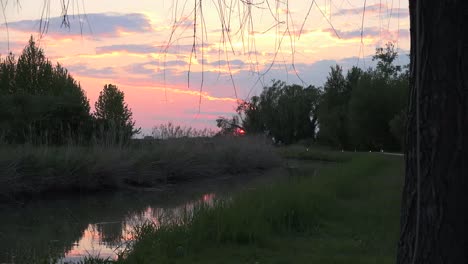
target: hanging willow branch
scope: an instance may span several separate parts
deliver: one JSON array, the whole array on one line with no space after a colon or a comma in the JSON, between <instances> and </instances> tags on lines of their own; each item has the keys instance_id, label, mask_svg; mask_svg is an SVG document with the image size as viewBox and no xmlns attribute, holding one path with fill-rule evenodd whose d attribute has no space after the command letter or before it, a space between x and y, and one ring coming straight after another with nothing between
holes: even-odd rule
<instances>
[{"instance_id":1,"label":"hanging willow branch","mask_svg":"<svg viewBox=\"0 0 468 264\"><path fill-rule=\"evenodd\" d=\"M240 39L242 44L242 53L247 55L251 66L251 70L257 74L258 79L250 89L247 98L259 82L263 83L263 79L277 62L278 56L282 51L285 39L288 39L291 52L291 67L300 81L304 84L295 67L295 35L290 32L296 32L298 40L302 34L305 26L314 7L314 5L339 39L340 35L331 22L331 11L329 16L321 9L316 0L312 0L308 6L308 10L298 31L295 30L292 16L290 11L290 0L181 0L173 0L171 10L173 23L170 35L163 49L165 58L169 49L174 43L183 38L177 35L179 31L185 32L187 22L192 18L193 33L191 37L192 41L187 77L187 86L190 87L193 58L201 57L202 74L199 92L199 107L201 103L204 81L204 46L207 41L208 31L203 11L203 7L210 1L217 10L220 29L220 40L219 55L224 54L235 97L239 98L231 68L230 54L237 55L233 43L234 38ZM261 73L255 39L256 31L256 24L253 9L266 10L274 23L258 34L264 34L274 30L275 36L273 56L267 67ZM83 21L87 22L90 31L92 31L86 16L85 0L60 0L62 22L61 27L70 28L70 16L78 16L80 23L80 32L83 33ZM50 18L51 0L43 0L39 28L40 38L48 32ZM7 37L9 38L7 18L5 12L9 0L0 0L7 31ZM363 37L364 27L364 16L366 5L366 0L364 1L361 29L361 42ZM194 2L187 15L186 9L190 1ZM20 9L20 0L16 0L16 4ZM281 9L286 10L285 14L281 13ZM332 0L329 0L331 10Z\"/></svg>"}]
</instances>

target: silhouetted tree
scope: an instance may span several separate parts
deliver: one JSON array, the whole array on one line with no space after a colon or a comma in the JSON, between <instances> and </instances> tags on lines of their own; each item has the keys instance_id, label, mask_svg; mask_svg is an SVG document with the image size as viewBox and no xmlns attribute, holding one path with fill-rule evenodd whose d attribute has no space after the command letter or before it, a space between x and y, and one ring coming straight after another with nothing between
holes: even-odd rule
<instances>
[{"instance_id":1,"label":"silhouetted tree","mask_svg":"<svg viewBox=\"0 0 468 264\"><path fill-rule=\"evenodd\" d=\"M50 62L46 58L42 49L37 46L32 36L31 37L28 44L24 49L18 59L16 68L15 81L18 93L34 95L40 95L47 94L47 90L51 83L52 74L53 68Z\"/></svg>"},{"instance_id":2,"label":"silhouetted tree","mask_svg":"<svg viewBox=\"0 0 468 264\"><path fill-rule=\"evenodd\" d=\"M106 84L100 94L95 104L95 109L94 116L96 119L98 125L98 129L102 129L100 137L111 137L113 141L126 141L132 136L140 132L140 128L135 128L135 123L132 117L132 113L124 99L124 93L117 88L117 86L110 84Z\"/></svg>"},{"instance_id":3,"label":"silhouetted tree","mask_svg":"<svg viewBox=\"0 0 468 264\"><path fill-rule=\"evenodd\" d=\"M348 129L347 121L348 123L348 106L350 99L352 86L348 84L341 67L337 65L332 67L330 73L324 86L324 92L318 109L319 133L319 137L322 142L341 148L349 148ZM353 70L353 74L358 74L355 78L359 79L360 78L358 70Z\"/></svg>"},{"instance_id":4,"label":"silhouetted tree","mask_svg":"<svg viewBox=\"0 0 468 264\"><path fill-rule=\"evenodd\" d=\"M216 119L217 127L220 128L219 135L237 135L239 130L243 130L244 129L241 125L238 116L233 116L232 118L220 117Z\"/></svg>"},{"instance_id":5,"label":"silhouetted tree","mask_svg":"<svg viewBox=\"0 0 468 264\"><path fill-rule=\"evenodd\" d=\"M89 103L81 87L71 76L66 69L59 65L54 68L44 55L43 50L39 48L31 37L28 44L24 49L17 62L12 54L0 62L0 134L5 141L20 143L28 142L35 143L60 144L81 141L86 142L91 133L91 119Z\"/></svg>"},{"instance_id":6,"label":"silhouetted tree","mask_svg":"<svg viewBox=\"0 0 468 264\"><path fill-rule=\"evenodd\" d=\"M400 65L395 65L394 62L398 57L398 52L395 48L394 44L391 41L385 44L385 48L381 47L377 48L374 56L373 57L373 61L377 60L377 65L376 70L382 75L387 78L390 77L396 77L400 73L402 69Z\"/></svg>"},{"instance_id":7,"label":"silhouetted tree","mask_svg":"<svg viewBox=\"0 0 468 264\"><path fill-rule=\"evenodd\" d=\"M238 105L237 112L239 117L241 117L242 127L246 129L247 133L266 133L273 137L278 141L286 143L291 143L304 138L315 138L315 134L317 123L317 111L321 93L319 89L313 86L305 87L298 85L287 85L283 82L279 81L274 81L271 86L265 87L260 96L254 96L248 101L242 102Z\"/></svg>"},{"instance_id":8,"label":"silhouetted tree","mask_svg":"<svg viewBox=\"0 0 468 264\"><path fill-rule=\"evenodd\" d=\"M382 149L400 150L402 146L401 139L405 133L397 128L404 125L405 121L401 114L406 108L408 84L408 76L399 65L393 65L398 55L393 44L388 43L385 48L377 48L374 58L377 62L377 68L364 71L356 67L351 68L345 77L340 66L333 67L324 86L324 93L319 108L319 138L323 142L342 149L353 149L378 150Z\"/></svg>"},{"instance_id":9,"label":"silhouetted tree","mask_svg":"<svg viewBox=\"0 0 468 264\"><path fill-rule=\"evenodd\" d=\"M15 79L16 69L16 60L13 54L9 52L9 55L3 60L0 59L0 96L3 95L10 95L15 93L16 91Z\"/></svg>"},{"instance_id":10,"label":"silhouetted tree","mask_svg":"<svg viewBox=\"0 0 468 264\"><path fill-rule=\"evenodd\" d=\"M399 141L392 134L390 128L390 121L405 108L408 83L395 79L386 75L382 75L377 71L368 71L363 73L356 88L353 90L348 110L349 122L349 133L353 144L357 149L366 150L377 150L384 149L399 150L401 145Z\"/></svg>"},{"instance_id":11,"label":"silhouetted tree","mask_svg":"<svg viewBox=\"0 0 468 264\"><path fill-rule=\"evenodd\" d=\"M238 106L236 109L237 114L241 117L242 121L242 125L245 130L250 134L257 134L265 132L265 125L262 119L259 107L259 102L260 98L257 96L253 96L249 101L245 101L239 102Z\"/></svg>"}]
</instances>

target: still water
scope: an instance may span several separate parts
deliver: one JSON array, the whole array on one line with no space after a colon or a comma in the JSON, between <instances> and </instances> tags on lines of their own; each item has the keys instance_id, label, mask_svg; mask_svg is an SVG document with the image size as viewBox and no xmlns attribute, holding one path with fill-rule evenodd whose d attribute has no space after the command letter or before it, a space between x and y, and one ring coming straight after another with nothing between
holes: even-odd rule
<instances>
[{"instance_id":1,"label":"still water","mask_svg":"<svg viewBox=\"0 0 468 264\"><path fill-rule=\"evenodd\" d=\"M28 263L50 257L61 260L57 263L76 262L87 256L99 256L103 258L116 259L118 253L125 249L127 243L132 243L134 227L149 221L158 225L162 219L176 219L190 212L196 203L211 203L215 197L215 193L209 193L196 196L188 201L169 201L170 197L164 197L158 200L146 193L140 194L121 193L117 195L104 195L80 198L63 198L59 200L46 200L30 203L24 208L2 208L0 224L0 263Z\"/></svg>"},{"instance_id":2,"label":"still water","mask_svg":"<svg viewBox=\"0 0 468 264\"><path fill-rule=\"evenodd\" d=\"M81 197L70 197L50 198L29 202L22 206L14 206L0 205L0 263L31 263L35 260L53 257L59 263L76 262L87 256L99 256L103 258L115 259L128 243L132 243L134 227L150 221L158 225L161 220L170 221L190 212L197 203L211 203L218 197L225 197L234 191L262 185L274 178L280 177L284 172L271 172L266 176L258 175L245 177L241 180L237 177L227 177L223 179L211 180L174 187L170 187L160 190L121 192L116 194L88 195Z\"/></svg>"}]
</instances>

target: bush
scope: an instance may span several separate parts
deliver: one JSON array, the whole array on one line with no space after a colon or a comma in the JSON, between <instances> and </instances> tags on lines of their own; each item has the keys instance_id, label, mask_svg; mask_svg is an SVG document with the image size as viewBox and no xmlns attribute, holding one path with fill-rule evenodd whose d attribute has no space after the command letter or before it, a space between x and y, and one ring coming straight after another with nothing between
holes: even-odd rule
<instances>
[{"instance_id":1,"label":"bush","mask_svg":"<svg viewBox=\"0 0 468 264\"><path fill-rule=\"evenodd\" d=\"M89 147L71 146L40 146L24 145L20 146L6 145L0 149L0 189L1 199L12 199L19 196L71 190L78 191L94 191L123 188L129 185L138 186L152 186L169 182L175 182L193 180L206 177L214 177L224 174L246 173L257 170L263 170L280 165L280 159L269 144L258 138L248 138L218 137L214 138L191 138L177 139L141 144L131 144L125 147L105 146L96 145Z\"/></svg>"}]
</instances>

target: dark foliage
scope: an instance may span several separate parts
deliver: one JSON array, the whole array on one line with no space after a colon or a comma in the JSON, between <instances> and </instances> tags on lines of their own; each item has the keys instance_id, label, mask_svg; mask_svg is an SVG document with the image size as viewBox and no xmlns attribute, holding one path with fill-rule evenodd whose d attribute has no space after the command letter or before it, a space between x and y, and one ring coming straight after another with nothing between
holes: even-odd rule
<instances>
[{"instance_id":1,"label":"dark foliage","mask_svg":"<svg viewBox=\"0 0 468 264\"><path fill-rule=\"evenodd\" d=\"M119 90L117 86L108 83L101 92L98 99L95 104L95 109L94 118L99 131L97 135L99 139L103 139L110 143L126 142L135 134L139 133L141 129L135 129L135 123L132 117L132 113L128 106L124 100L124 93Z\"/></svg>"},{"instance_id":2,"label":"dark foliage","mask_svg":"<svg viewBox=\"0 0 468 264\"><path fill-rule=\"evenodd\" d=\"M3 141L14 143L55 144L63 144L73 142L84 141L91 135L90 128L92 127L89 103L79 83L75 81L68 71L59 64L52 66L51 62L44 55L43 50L39 48L31 37L28 44L24 49L17 61L12 53L0 62L0 134Z\"/></svg>"},{"instance_id":3,"label":"dark foliage","mask_svg":"<svg viewBox=\"0 0 468 264\"><path fill-rule=\"evenodd\" d=\"M388 43L385 48L377 48L373 59L377 61L377 68L365 70L353 66L345 75L339 64L332 68L322 90L313 86L305 87L298 85L288 85L280 81L274 81L271 86L265 87L262 93L238 104L237 115L231 118L220 117L217 122L222 134L230 134L238 128L245 129L249 134L264 133L278 141L289 144L307 138L314 140L318 139L321 143L341 149L352 150L403 150L403 140L405 132L407 100L409 80L408 71L395 64L395 60L398 56L393 43Z\"/></svg>"},{"instance_id":4,"label":"dark foliage","mask_svg":"<svg viewBox=\"0 0 468 264\"><path fill-rule=\"evenodd\" d=\"M265 87L260 96L254 96L248 101L240 102L237 108L238 115L231 119L221 118L218 119L218 126L224 131L238 127L242 127L249 134L253 134L264 133L274 138L276 142L292 143L305 138L314 138L317 125L317 117L316 113L320 96L320 90L314 86L305 87L298 85L289 85L280 81L274 81L270 87Z\"/></svg>"},{"instance_id":5,"label":"dark foliage","mask_svg":"<svg viewBox=\"0 0 468 264\"><path fill-rule=\"evenodd\" d=\"M399 150L403 149L404 128L406 123L405 119L409 81L407 71L403 71L402 67L394 64L398 55L392 43L388 43L385 48L377 48L373 59L377 61L377 68L364 71L354 67L344 76L341 67L332 68L324 88L324 92L319 109L319 138L322 142L342 149L373 150Z\"/></svg>"},{"instance_id":6,"label":"dark foliage","mask_svg":"<svg viewBox=\"0 0 468 264\"><path fill-rule=\"evenodd\" d=\"M37 144L90 144L92 138L101 139L111 131L118 136L118 141L127 140L138 131L134 127L131 113L124 101L124 94L112 85L106 85L96 105L96 113L94 117L90 112L90 105L84 91L76 80L59 64L54 66L45 56L43 50L39 48L31 36L28 44L16 61L14 54L10 54L5 58L0 60L0 142L20 144L26 143Z\"/></svg>"}]
</instances>

